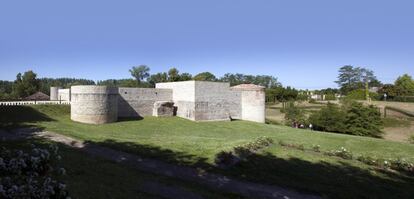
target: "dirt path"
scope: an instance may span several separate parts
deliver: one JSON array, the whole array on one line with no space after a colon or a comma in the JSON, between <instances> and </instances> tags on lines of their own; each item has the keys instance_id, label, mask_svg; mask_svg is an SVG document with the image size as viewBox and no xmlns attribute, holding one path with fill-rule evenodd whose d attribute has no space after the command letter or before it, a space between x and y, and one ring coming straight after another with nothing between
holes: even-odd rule
<instances>
[{"instance_id":1,"label":"dirt path","mask_svg":"<svg viewBox=\"0 0 414 199\"><path fill-rule=\"evenodd\" d=\"M223 192L237 194L249 198L266 198L289 199L314 199L322 197L314 195L300 193L296 191L280 187L242 181L229 178L225 176L203 172L201 172L195 168L180 166L159 161L158 160L142 158L138 156L109 148L87 143L65 136L50 132L40 131L34 131L30 129L19 129L9 133L0 131L0 136L4 139L24 139L30 137L39 137L44 138L70 146L81 150L90 155L114 161L123 164L131 166L139 170L156 174L170 177L202 185L214 190ZM157 189L157 184L148 183L148 190L163 196L169 196L165 191L182 195L176 195L171 198L202 198L188 193L180 193L180 189L161 187Z\"/></svg>"}]
</instances>

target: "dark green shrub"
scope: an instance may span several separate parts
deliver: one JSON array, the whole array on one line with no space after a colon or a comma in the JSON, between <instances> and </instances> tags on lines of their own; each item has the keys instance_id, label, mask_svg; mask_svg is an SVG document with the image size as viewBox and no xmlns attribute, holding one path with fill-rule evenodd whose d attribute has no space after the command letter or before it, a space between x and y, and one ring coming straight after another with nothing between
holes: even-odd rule
<instances>
[{"instance_id":1,"label":"dark green shrub","mask_svg":"<svg viewBox=\"0 0 414 199\"><path fill-rule=\"evenodd\" d=\"M290 125L294 122L305 123L306 121L306 119L304 111L295 106L294 102L290 102L287 107L284 108L285 118L287 122L287 125Z\"/></svg>"},{"instance_id":2,"label":"dark green shrub","mask_svg":"<svg viewBox=\"0 0 414 199\"><path fill-rule=\"evenodd\" d=\"M329 102L327 106L322 108L319 112L316 112L310 115L309 120L310 123L313 124L315 130L343 133L345 126L344 121L345 123L345 114L343 110L337 105L330 103Z\"/></svg>"},{"instance_id":3,"label":"dark green shrub","mask_svg":"<svg viewBox=\"0 0 414 199\"><path fill-rule=\"evenodd\" d=\"M343 103L342 107L333 104L329 104L318 112L313 113L309 118L309 122L313 124L314 129L324 131L342 133L363 136L380 137L382 133L381 129L383 126L380 113L377 107L373 106L365 106L361 103L353 101L348 101Z\"/></svg>"},{"instance_id":4,"label":"dark green shrub","mask_svg":"<svg viewBox=\"0 0 414 199\"><path fill-rule=\"evenodd\" d=\"M380 137L382 133L382 126L383 124L381 118L381 114L378 108L372 105L368 106L364 106L363 103L353 102L348 105L344 107L346 113L345 122L344 120L345 127L344 132L349 134L363 136Z\"/></svg>"}]
</instances>

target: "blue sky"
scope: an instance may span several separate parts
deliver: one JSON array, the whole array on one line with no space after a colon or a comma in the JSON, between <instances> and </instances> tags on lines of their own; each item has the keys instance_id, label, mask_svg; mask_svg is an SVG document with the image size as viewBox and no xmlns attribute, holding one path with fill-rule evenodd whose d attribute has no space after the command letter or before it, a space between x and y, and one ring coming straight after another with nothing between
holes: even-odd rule
<instances>
[{"instance_id":1,"label":"blue sky","mask_svg":"<svg viewBox=\"0 0 414 199\"><path fill-rule=\"evenodd\" d=\"M103 1L87 0L55 1L31 0L1 0L0 5L0 79L12 81L17 73L32 69L41 77L74 77L98 80L113 78L130 78L128 70L132 65L147 64L153 73L165 71L174 66L182 72L196 73L206 71L210 71L219 76L227 72L237 73L275 75L284 85L312 89L327 87L334 87L338 68L346 64L367 67L374 71L382 82L393 82L395 78L404 73L414 74L414 1L349 0L345 1L319 0L210 0L206 1L194 0Z\"/></svg>"}]
</instances>

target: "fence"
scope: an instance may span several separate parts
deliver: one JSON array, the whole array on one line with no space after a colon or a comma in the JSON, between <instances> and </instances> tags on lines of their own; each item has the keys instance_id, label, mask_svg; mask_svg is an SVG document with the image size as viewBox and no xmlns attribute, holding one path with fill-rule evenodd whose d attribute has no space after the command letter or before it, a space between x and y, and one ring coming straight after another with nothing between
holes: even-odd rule
<instances>
[{"instance_id":1,"label":"fence","mask_svg":"<svg viewBox=\"0 0 414 199\"><path fill-rule=\"evenodd\" d=\"M70 105L70 101L0 101L0 106L14 106L31 105L49 104L63 104Z\"/></svg>"}]
</instances>

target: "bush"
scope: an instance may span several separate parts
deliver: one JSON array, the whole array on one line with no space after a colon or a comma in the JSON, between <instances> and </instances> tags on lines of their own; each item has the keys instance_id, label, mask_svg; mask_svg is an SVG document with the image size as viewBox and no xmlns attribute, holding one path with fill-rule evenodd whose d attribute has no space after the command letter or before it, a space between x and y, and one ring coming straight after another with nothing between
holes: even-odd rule
<instances>
[{"instance_id":1,"label":"bush","mask_svg":"<svg viewBox=\"0 0 414 199\"><path fill-rule=\"evenodd\" d=\"M346 113L345 122L344 120L345 127L344 132L349 134L363 136L380 137L382 133L381 128L382 130L383 124L381 118L381 114L378 108L372 105L368 106L365 106L361 103L356 102L352 102L348 105L345 105L344 108Z\"/></svg>"},{"instance_id":2,"label":"bush","mask_svg":"<svg viewBox=\"0 0 414 199\"><path fill-rule=\"evenodd\" d=\"M30 152L24 152L20 150L9 150L3 147L0 152L0 198L53 198L58 199L69 198L66 189L66 185L53 179L53 176L65 174L65 170L62 168L57 168L55 164L61 158L58 154L58 148L55 146L51 146L49 150L40 148L34 146Z\"/></svg>"},{"instance_id":3,"label":"bush","mask_svg":"<svg viewBox=\"0 0 414 199\"><path fill-rule=\"evenodd\" d=\"M294 122L298 122L304 124L306 120L305 114L302 110L295 106L294 102L290 102L287 107L283 109L285 114L285 118L287 122L287 125L291 125Z\"/></svg>"},{"instance_id":4,"label":"bush","mask_svg":"<svg viewBox=\"0 0 414 199\"><path fill-rule=\"evenodd\" d=\"M335 94L326 94L325 99L327 101L331 101L336 100L336 98Z\"/></svg>"},{"instance_id":5,"label":"bush","mask_svg":"<svg viewBox=\"0 0 414 199\"><path fill-rule=\"evenodd\" d=\"M345 127L344 120L345 122L345 115L343 111L338 105L330 103L329 102L327 106L322 108L321 110L310 115L309 120L310 123L313 124L313 128L316 130L342 133Z\"/></svg>"},{"instance_id":6,"label":"bush","mask_svg":"<svg viewBox=\"0 0 414 199\"><path fill-rule=\"evenodd\" d=\"M313 145L312 148L313 151L316 152L321 152L321 146L319 145Z\"/></svg>"},{"instance_id":7,"label":"bush","mask_svg":"<svg viewBox=\"0 0 414 199\"><path fill-rule=\"evenodd\" d=\"M342 147L338 150L334 150L326 152L325 154L331 156L335 156L340 157L344 159L351 159L353 158L353 154L350 151L343 147Z\"/></svg>"},{"instance_id":8,"label":"bush","mask_svg":"<svg viewBox=\"0 0 414 199\"><path fill-rule=\"evenodd\" d=\"M357 89L352 91L347 94L346 98L350 100L366 100L366 90L364 89ZM370 92L369 95L371 99L376 99L378 98L378 94L376 93Z\"/></svg>"},{"instance_id":9,"label":"bush","mask_svg":"<svg viewBox=\"0 0 414 199\"><path fill-rule=\"evenodd\" d=\"M342 133L363 136L379 137L382 133L381 128L382 130L383 125L380 112L375 106L365 106L361 103L351 101L349 102L344 102L342 107L333 104L329 104L318 112L311 114L309 118L309 122L313 124L314 129L324 131Z\"/></svg>"},{"instance_id":10,"label":"bush","mask_svg":"<svg viewBox=\"0 0 414 199\"><path fill-rule=\"evenodd\" d=\"M267 147L274 143L273 139L265 137L260 137L255 140L251 142L241 145L234 147L232 151L223 151L217 154L215 160L216 165L220 167L228 167L236 164L241 160L246 158L252 155L258 151Z\"/></svg>"}]
</instances>

